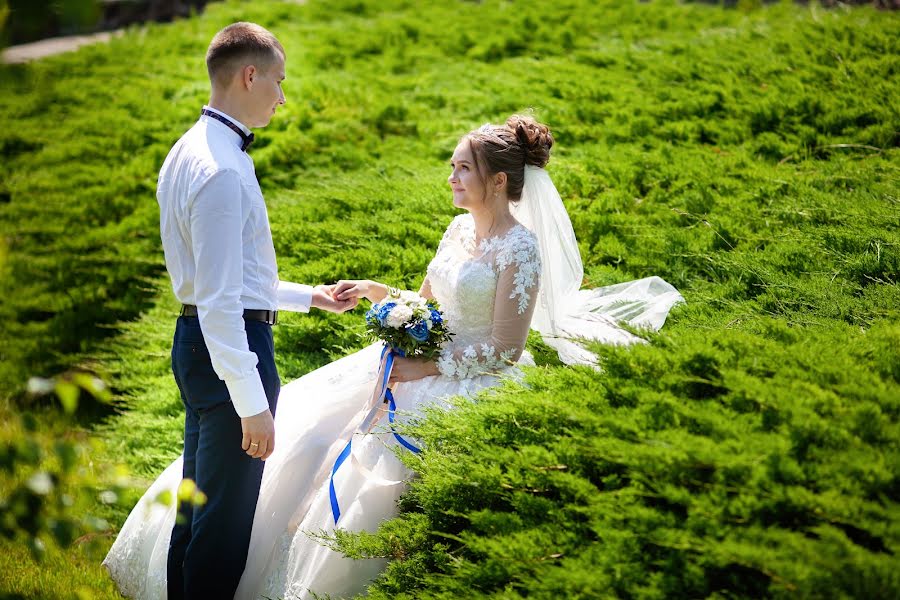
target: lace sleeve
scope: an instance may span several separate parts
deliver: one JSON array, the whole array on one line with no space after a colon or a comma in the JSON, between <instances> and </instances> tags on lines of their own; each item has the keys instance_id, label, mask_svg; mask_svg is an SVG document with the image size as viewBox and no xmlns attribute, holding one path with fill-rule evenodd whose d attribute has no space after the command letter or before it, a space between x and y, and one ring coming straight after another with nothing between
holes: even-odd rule
<instances>
[{"instance_id":1,"label":"lace sleeve","mask_svg":"<svg viewBox=\"0 0 900 600\"><path fill-rule=\"evenodd\" d=\"M451 344L442 352L438 362L438 368L444 376L462 379L496 372L516 362L522 354L535 307L541 267L537 246L533 235L522 227L505 238L496 250L494 266L498 274L498 279L494 302L492 326L490 339L477 344L462 347Z\"/></svg>"}]
</instances>

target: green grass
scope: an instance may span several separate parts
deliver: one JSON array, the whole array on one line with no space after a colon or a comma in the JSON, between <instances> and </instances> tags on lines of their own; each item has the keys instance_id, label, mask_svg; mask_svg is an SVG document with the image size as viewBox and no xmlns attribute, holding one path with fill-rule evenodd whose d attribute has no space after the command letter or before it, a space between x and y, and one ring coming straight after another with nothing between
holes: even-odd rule
<instances>
[{"instance_id":1,"label":"green grass","mask_svg":"<svg viewBox=\"0 0 900 600\"><path fill-rule=\"evenodd\" d=\"M47 599L80 598L98 600L116 600L122 598L104 569L97 567L113 541L110 537L86 542L80 542L72 549L63 552L52 547L42 562L35 562L25 547L4 542L0 543L4 567L0 577L0 589L4 593L3 597ZM6 595L15 593L19 596Z\"/></svg>"},{"instance_id":2,"label":"green grass","mask_svg":"<svg viewBox=\"0 0 900 600\"><path fill-rule=\"evenodd\" d=\"M453 414L437 416L419 432L429 448L403 516L380 537L346 541L357 550L399 557L372 593L386 597L447 597L474 588L484 597L697 596L779 596L864 597L900 591L891 561L900 548L900 384L900 188L900 41L900 16L866 7L832 11L786 4L737 11L707 5L573 1L557 3L462 2L430 7L411 2L224 3L191 20L130 30L123 38L37 63L0 69L1 152L8 175L0 183L0 240L8 253L0 288L0 390L22 410L26 377L81 365L101 372L112 382L121 411L92 424L104 444L102 461L124 461L141 487L180 452L181 408L167 365L176 307L163 269L154 192L156 173L170 145L191 125L208 93L201 57L213 33L232 20L255 20L275 31L287 49L287 103L251 149L269 209L282 278L311 283L362 276L415 288L454 210L446 193L447 160L461 133L531 107L558 140L549 168L573 219L590 287L658 274L678 287L687 299L648 347L601 351L604 373L559 367L531 340L544 365L529 374L530 389L507 388ZM279 369L285 382L362 345L360 311L349 315L288 315L276 329ZM3 591L41 598L22 565L3 557ZM129 506L122 505L104 516L121 524ZM61 566L55 581L76 580Z\"/></svg>"}]
</instances>

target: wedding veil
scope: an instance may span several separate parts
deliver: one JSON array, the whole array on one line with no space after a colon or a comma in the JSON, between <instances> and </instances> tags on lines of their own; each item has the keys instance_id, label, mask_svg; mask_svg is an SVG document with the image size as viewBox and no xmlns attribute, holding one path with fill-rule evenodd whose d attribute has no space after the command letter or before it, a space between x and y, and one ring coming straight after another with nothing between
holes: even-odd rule
<instances>
[{"instance_id":1,"label":"wedding veil","mask_svg":"<svg viewBox=\"0 0 900 600\"><path fill-rule=\"evenodd\" d=\"M538 300L531 327L542 335L544 342L557 350L560 360L567 364L596 365L596 356L579 344L578 340L592 340L605 343L625 344L643 341L621 327L622 322L635 327L649 327L655 330L662 326L671 307L684 300L674 287L657 276L596 289L580 290L583 277L583 265L571 221L555 186L545 169L526 164L523 192L519 202L510 206L512 216L536 235L542 266Z\"/></svg>"}]
</instances>

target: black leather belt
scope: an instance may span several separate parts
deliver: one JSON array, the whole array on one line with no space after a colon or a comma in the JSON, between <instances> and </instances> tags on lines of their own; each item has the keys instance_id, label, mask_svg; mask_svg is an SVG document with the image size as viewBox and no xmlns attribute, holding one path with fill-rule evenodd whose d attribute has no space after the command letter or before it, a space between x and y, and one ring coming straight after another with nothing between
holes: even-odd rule
<instances>
[{"instance_id":1,"label":"black leather belt","mask_svg":"<svg viewBox=\"0 0 900 600\"><path fill-rule=\"evenodd\" d=\"M277 324L277 310L249 309L244 309L243 314L244 319L259 321L272 325ZM181 316L194 317L198 317L198 311L195 305L186 305L182 305Z\"/></svg>"}]
</instances>

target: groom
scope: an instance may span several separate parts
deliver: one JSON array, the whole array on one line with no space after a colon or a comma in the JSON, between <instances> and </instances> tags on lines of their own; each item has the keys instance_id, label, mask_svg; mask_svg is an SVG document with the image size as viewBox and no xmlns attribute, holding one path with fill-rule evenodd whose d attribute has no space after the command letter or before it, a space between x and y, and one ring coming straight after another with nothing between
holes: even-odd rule
<instances>
[{"instance_id":1,"label":"groom","mask_svg":"<svg viewBox=\"0 0 900 600\"><path fill-rule=\"evenodd\" d=\"M159 175L157 196L160 208L161 234L167 268L178 300L183 304L176 326L172 352L172 368L185 408L183 477L193 480L209 499L201 506L182 505L169 545L167 576L169 599L232 599L245 565L253 518L265 461L274 450L274 415L280 384L274 361L272 326L276 323L277 309L305 312L314 307L340 313L354 307L355 301L335 301L328 286L311 287L279 280L267 213L252 161L246 151L254 137L249 128L266 126L285 98L280 85L285 78L285 49L266 29L251 23L234 23L215 35L205 56L211 85L211 99L196 123L170 150Z\"/></svg>"}]
</instances>

